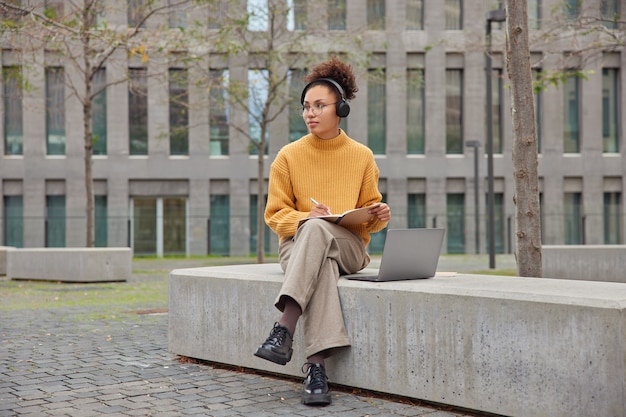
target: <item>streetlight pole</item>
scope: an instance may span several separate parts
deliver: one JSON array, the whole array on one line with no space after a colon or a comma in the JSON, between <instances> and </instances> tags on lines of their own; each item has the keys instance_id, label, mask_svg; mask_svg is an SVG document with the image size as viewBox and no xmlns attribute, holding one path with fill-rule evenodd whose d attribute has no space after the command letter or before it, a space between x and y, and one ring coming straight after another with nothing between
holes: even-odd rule
<instances>
[{"instance_id":1,"label":"streetlight pole","mask_svg":"<svg viewBox=\"0 0 626 417\"><path fill-rule=\"evenodd\" d=\"M479 202L479 154L480 140L469 140L464 143L468 147L474 147L474 206L475 234L475 253L478 254L480 253L480 231Z\"/></svg>"},{"instance_id":2,"label":"streetlight pole","mask_svg":"<svg viewBox=\"0 0 626 417\"><path fill-rule=\"evenodd\" d=\"M504 10L500 8L488 12L486 18L486 38L487 44L485 73L486 71L486 85L487 135L486 148L488 159L487 169L488 181L487 221L489 256L489 269L495 269L495 240L494 197L493 150L493 133L492 76L491 33L491 28L492 22L504 22L506 18L506 14Z\"/></svg>"}]
</instances>

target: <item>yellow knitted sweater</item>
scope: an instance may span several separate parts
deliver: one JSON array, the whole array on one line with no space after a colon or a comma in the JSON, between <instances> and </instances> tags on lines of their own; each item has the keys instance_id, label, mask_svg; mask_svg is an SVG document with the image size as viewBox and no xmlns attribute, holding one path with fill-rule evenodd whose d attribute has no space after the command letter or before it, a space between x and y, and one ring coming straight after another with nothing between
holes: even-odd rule
<instances>
[{"instance_id":1,"label":"yellow knitted sweater","mask_svg":"<svg viewBox=\"0 0 626 417\"><path fill-rule=\"evenodd\" d=\"M270 169L268 200L264 216L266 224L278 235L281 240L295 235L299 220L307 217L313 205L311 198L330 207L332 213L342 213L347 210L368 206L380 201L382 197L378 189L379 170L370 149L348 137L341 129L339 134L335 139L323 140L312 134L308 134L300 139L285 146L280 150ZM375 218L365 225L346 226L362 237L365 246L370 242L370 234L381 230L388 224Z\"/></svg>"}]
</instances>

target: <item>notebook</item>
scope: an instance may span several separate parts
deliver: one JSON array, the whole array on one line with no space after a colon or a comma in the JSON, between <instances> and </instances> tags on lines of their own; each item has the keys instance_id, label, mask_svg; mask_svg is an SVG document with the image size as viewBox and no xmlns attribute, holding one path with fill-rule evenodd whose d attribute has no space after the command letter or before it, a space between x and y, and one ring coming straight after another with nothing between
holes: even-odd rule
<instances>
[{"instance_id":1,"label":"notebook","mask_svg":"<svg viewBox=\"0 0 626 417\"><path fill-rule=\"evenodd\" d=\"M368 268L356 274L343 275L346 279L378 282L430 278L435 275L446 229L440 228L419 228L417 229L388 229L378 272Z\"/></svg>"}]
</instances>

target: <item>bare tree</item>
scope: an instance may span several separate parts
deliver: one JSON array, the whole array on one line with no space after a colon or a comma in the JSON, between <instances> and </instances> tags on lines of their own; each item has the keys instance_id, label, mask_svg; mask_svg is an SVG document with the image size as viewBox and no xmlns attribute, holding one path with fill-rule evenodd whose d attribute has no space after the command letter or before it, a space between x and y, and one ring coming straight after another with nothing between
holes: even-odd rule
<instances>
[{"instance_id":1,"label":"bare tree","mask_svg":"<svg viewBox=\"0 0 626 417\"><path fill-rule=\"evenodd\" d=\"M514 202L516 207L515 219L516 225L516 252L518 276L542 277L542 261L538 174L538 151L533 91L533 82L531 73L528 29L527 0L507 0L506 7L507 14L506 27L507 36L506 51L506 59L511 88L511 109L513 124L513 147L512 152L515 186Z\"/></svg>"},{"instance_id":2,"label":"bare tree","mask_svg":"<svg viewBox=\"0 0 626 417\"><path fill-rule=\"evenodd\" d=\"M126 9L126 2L105 2L101 0L82 0L66 2L50 2L49 6L21 6L19 1L0 1L0 9L10 19L4 20L1 28L4 36L11 39L11 48L22 53L24 65L45 65L35 61L28 63L26 58L31 51L44 50L62 56L65 64L73 68L78 77L65 77L64 82L71 92L79 101L82 107L84 150L84 173L86 208L86 247L95 246L95 224L94 187L92 169L92 160L95 137L93 132L92 111L94 100L108 86L128 81L127 75L98 84L94 82L99 72L106 67L107 62L119 51L140 56L142 62L148 61L148 52L153 48L166 49L169 41L178 42L178 37L157 37L149 35L153 30L158 32L160 28L153 27L148 30L144 30L145 25L158 15L162 15L170 10L191 4L191 0L170 1L165 3L153 0L140 0L128 3L132 8L132 18L128 25L109 25L104 14L105 8L120 4Z\"/></svg>"}]
</instances>

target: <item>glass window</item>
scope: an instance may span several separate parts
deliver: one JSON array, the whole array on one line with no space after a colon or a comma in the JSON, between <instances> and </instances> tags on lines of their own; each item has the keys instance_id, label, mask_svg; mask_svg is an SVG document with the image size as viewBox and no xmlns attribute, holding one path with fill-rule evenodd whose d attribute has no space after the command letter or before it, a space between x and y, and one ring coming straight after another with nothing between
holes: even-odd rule
<instances>
[{"instance_id":1,"label":"glass window","mask_svg":"<svg viewBox=\"0 0 626 417\"><path fill-rule=\"evenodd\" d=\"M407 69L407 154L424 154L425 150L425 98L423 69Z\"/></svg>"},{"instance_id":2,"label":"glass window","mask_svg":"<svg viewBox=\"0 0 626 417\"><path fill-rule=\"evenodd\" d=\"M65 247L66 225L66 203L64 195L48 195L46 199L46 247Z\"/></svg>"},{"instance_id":3,"label":"glass window","mask_svg":"<svg viewBox=\"0 0 626 417\"><path fill-rule=\"evenodd\" d=\"M108 247L108 220L107 195L95 195L95 211L94 215L95 221L95 247Z\"/></svg>"},{"instance_id":4,"label":"glass window","mask_svg":"<svg viewBox=\"0 0 626 417\"><path fill-rule=\"evenodd\" d=\"M289 73L289 102L294 104L289 106L289 138L290 142L297 140L308 133L308 130L303 120L300 100L302 91L305 85L305 79L306 71L299 69L292 69Z\"/></svg>"},{"instance_id":5,"label":"glass window","mask_svg":"<svg viewBox=\"0 0 626 417\"><path fill-rule=\"evenodd\" d=\"M582 194L579 192L566 192L564 195L564 227L565 237L564 235L565 244L583 244L582 217Z\"/></svg>"},{"instance_id":6,"label":"glass window","mask_svg":"<svg viewBox=\"0 0 626 417\"><path fill-rule=\"evenodd\" d=\"M163 198L163 218L161 235L164 255L168 256L177 255L186 255L187 229L186 198Z\"/></svg>"},{"instance_id":7,"label":"glass window","mask_svg":"<svg viewBox=\"0 0 626 417\"><path fill-rule=\"evenodd\" d=\"M129 145L130 155L148 155L148 111L147 88L147 70L144 68L131 68L129 71L129 137L130 144Z\"/></svg>"},{"instance_id":8,"label":"glass window","mask_svg":"<svg viewBox=\"0 0 626 417\"><path fill-rule=\"evenodd\" d=\"M564 115L563 135L564 141L564 153L579 153L580 149L579 134L580 108L579 100L580 96L580 81L578 77L574 75L570 75L566 80L563 87L564 105L563 103Z\"/></svg>"},{"instance_id":9,"label":"glass window","mask_svg":"<svg viewBox=\"0 0 626 417\"><path fill-rule=\"evenodd\" d=\"M230 219L229 215L230 211L229 204L229 195L211 195L210 202L210 239L209 254L215 255L228 256L230 253L230 228L229 223Z\"/></svg>"},{"instance_id":10,"label":"glass window","mask_svg":"<svg viewBox=\"0 0 626 417\"><path fill-rule=\"evenodd\" d=\"M618 107L619 99L619 69L605 68L602 71L602 125L603 147L603 152L608 153L619 153L619 140L620 120Z\"/></svg>"},{"instance_id":11,"label":"glass window","mask_svg":"<svg viewBox=\"0 0 626 417\"><path fill-rule=\"evenodd\" d=\"M369 29L374 30L385 30L385 0L367 0L367 24Z\"/></svg>"},{"instance_id":12,"label":"glass window","mask_svg":"<svg viewBox=\"0 0 626 417\"><path fill-rule=\"evenodd\" d=\"M328 0L327 6L328 14L328 30L345 30L346 28L347 11L346 4L346 0Z\"/></svg>"},{"instance_id":13,"label":"glass window","mask_svg":"<svg viewBox=\"0 0 626 417\"><path fill-rule=\"evenodd\" d=\"M367 247L368 253L373 254L382 254L384 248L384 244L386 239L386 235L388 227L385 227L384 229L378 232L371 234L371 238L370 242ZM386 199L386 196L387 195L383 194L382 199L383 203Z\"/></svg>"},{"instance_id":14,"label":"glass window","mask_svg":"<svg viewBox=\"0 0 626 417\"><path fill-rule=\"evenodd\" d=\"M446 195L447 217L447 252L451 254L456 253L465 253L465 206L464 201L465 195L462 193L451 193Z\"/></svg>"},{"instance_id":15,"label":"glass window","mask_svg":"<svg viewBox=\"0 0 626 417\"><path fill-rule=\"evenodd\" d=\"M423 19L424 0L406 0L406 15L405 26L406 30L424 30Z\"/></svg>"},{"instance_id":16,"label":"glass window","mask_svg":"<svg viewBox=\"0 0 626 417\"><path fill-rule=\"evenodd\" d=\"M494 247L496 253L505 253L505 227L504 204L504 197L503 193L494 193L494 222L493 220L494 228ZM486 236L485 241L489 246L489 230L486 230ZM488 195L485 195L485 207L488 207ZM486 213L485 220L486 224L488 224L488 213Z\"/></svg>"},{"instance_id":17,"label":"glass window","mask_svg":"<svg viewBox=\"0 0 626 417\"><path fill-rule=\"evenodd\" d=\"M247 0L248 24L248 29L251 31L268 31L268 0Z\"/></svg>"},{"instance_id":18,"label":"glass window","mask_svg":"<svg viewBox=\"0 0 626 417\"><path fill-rule=\"evenodd\" d=\"M463 30L462 21L462 0L445 0L445 30Z\"/></svg>"},{"instance_id":19,"label":"glass window","mask_svg":"<svg viewBox=\"0 0 626 417\"><path fill-rule=\"evenodd\" d=\"M621 219L621 214L622 210L621 205L621 192L604 192L604 217L603 221L604 225L604 244L622 244L621 233L622 228Z\"/></svg>"},{"instance_id":20,"label":"glass window","mask_svg":"<svg viewBox=\"0 0 626 417\"><path fill-rule=\"evenodd\" d=\"M4 129L4 151L5 155L23 155L23 96L21 67L15 66L3 67L2 75L3 79Z\"/></svg>"},{"instance_id":21,"label":"glass window","mask_svg":"<svg viewBox=\"0 0 626 417\"><path fill-rule=\"evenodd\" d=\"M502 114L503 110L502 101L502 69L494 69L492 72L492 76L491 80L492 84L492 117L493 151L495 153L502 153Z\"/></svg>"},{"instance_id":22,"label":"glass window","mask_svg":"<svg viewBox=\"0 0 626 417\"><path fill-rule=\"evenodd\" d=\"M540 29L541 25L541 0L528 0L527 6L528 10L528 25L530 30L536 30Z\"/></svg>"},{"instance_id":23,"label":"glass window","mask_svg":"<svg viewBox=\"0 0 626 417\"><path fill-rule=\"evenodd\" d=\"M135 198L133 202L133 249L134 255L139 256L156 255L157 251L157 230L156 226L157 220L157 202L156 198Z\"/></svg>"},{"instance_id":24,"label":"glass window","mask_svg":"<svg viewBox=\"0 0 626 417\"><path fill-rule=\"evenodd\" d=\"M620 21L620 9L619 0L601 0L600 8L604 26L610 29L617 29Z\"/></svg>"},{"instance_id":25,"label":"glass window","mask_svg":"<svg viewBox=\"0 0 626 417\"><path fill-rule=\"evenodd\" d=\"M181 6L179 0L168 0L169 15L168 18L169 28L178 28L183 29L187 28L187 14L185 8Z\"/></svg>"},{"instance_id":26,"label":"glass window","mask_svg":"<svg viewBox=\"0 0 626 417\"><path fill-rule=\"evenodd\" d=\"M288 30L307 30L307 0L288 0L288 17L287 26Z\"/></svg>"},{"instance_id":27,"label":"glass window","mask_svg":"<svg viewBox=\"0 0 626 417\"><path fill-rule=\"evenodd\" d=\"M446 72L446 153L451 154L459 154L463 153L462 110L463 72L459 69L448 69Z\"/></svg>"},{"instance_id":28,"label":"glass window","mask_svg":"<svg viewBox=\"0 0 626 417\"><path fill-rule=\"evenodd\" d=\"M129 27L138 27L136 26L144 27L147 11L146 6L147 6L146 2L149 0L127 0L127 21Z\"/></svg>"},{"instance_id":29,"label":"glass window","mask_svg":"<svg viewBox=\"0 0 626 417\"><path fill-rule=\"evenodd\" d=\"M4 224L4 234L3 241L5 246L17 247L20 248L24 246L23 233L24 227L23 220L23 196L19 195L20 196L4 196L4 208L3 212Z\"/></svg>"},{"instance_id":30,"label":"glass window","mask_svg":"<svg viewBox=\"0 0 626 417\"><path fill-rule=\"evenodd\" d=\"M215 0L207 3L208 12L208 29L220 29L223 25L226 18L227 6L227 0Z\"/></svg>"},{"instance_id":31,"label":"glass window","mask_svg":"<svg viewBox=\"0 0 626 417\"><path fill-rule=\"evenodd\" d=\"M409 193L408 195L407 218L408 228L422 228L426 227L426 195L423 193Z\"/></svg>"},{"instance_id":32,"label":"glass window","mask_svg":"<svg viewBox=\"0 0 626 417\"><path fill-rule=\"evenodd\" d=\"M255 254L257 250L257 242L258 238L257 231L257 195L250 195L250 252L251 254ZM271 229L266 225L264 227L264 253L270 253L270 239L272 235ZM265 201L267 200L267 196L265 196Z\"/></svg>"},{"instance_id":33,"label":"glass window","mask_svg":"<svg viewBox=\"0 0 626 417\"><path fill-rule=\"evenodd\" d=\"M45 72L46 78L46 119L47 141L47 155L65 155L66 134L65 129L65 79L64 68L60 67L48 67Z\"/></svg>"},{"instance_id":34,"label":"glass window","mask_svg":"<svg viewBox=\"0 0 626 417\"><path fill-rule=\"evenodd\" d=\"M188 91L188 71L185 69L169 69L169 118L170 140L170 155L189 155L189 119L188 112L189 108Z\"/></svg>"},{"instance_id":35,"label":"glass window","mask_svg":"<svg viewBox=\"0 0 626 417\"><path fill-rule=\"evenodd\" d=\"M228 88L229 72L225 69L210 69L209 115L210 137L210 155L229 155L229 129Z\"/></svg>"},{"instance_id":36,"label":"glass window","mask_svg":"<svg viewBox=\"0 0 626 417\"><path fill-rule=\"evenodd\" d=\"M94 155L106 155L107 151L107 107L106 103L107 99L106 90L106 70L103 68L97 71L93 79L92 90L95 94L92 103L92 131L93 149L92 151Z\"/></svg>"},{"instance_id":37,"label":"glass window","mask_svg":"<svg viewBox=\"0 0 626 417\"><path fill-rule=\"evenodd\" d=\"M368 128L368 145L375 154L385 154L386 150L386 78L384 69L368 70Z\"/></svg>"},{"instance_id":38,"label":"glass window","mask_svg":"<svg viewBox=\"0 0 626 417\"><path fill-rule=\"evenodd\" d=\"M577 19L580 15L582 2L584 0L565 0L562 2L563 12L566 19L573 20Z\"/></svg>"},{"instance_id":39,"label":"glass window","mask_svg":"<svg viewBox=\"0 0 626 417\"><path fill-rule=\"evenodd\" d=\"M252 69L248 71L249 89L249 136L251 140L258 144L261 140L261 132L263 120L263 110L268 99L269 82L267 69ZM265 148L264 153L267 154L269 142L269 132L265 131ZM251 154L259 154L257 146L251 146Z\"/></svg>"}]
</instances>

